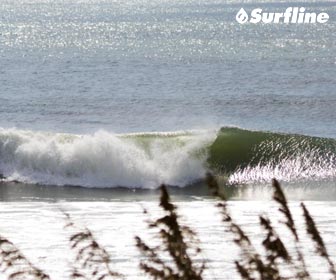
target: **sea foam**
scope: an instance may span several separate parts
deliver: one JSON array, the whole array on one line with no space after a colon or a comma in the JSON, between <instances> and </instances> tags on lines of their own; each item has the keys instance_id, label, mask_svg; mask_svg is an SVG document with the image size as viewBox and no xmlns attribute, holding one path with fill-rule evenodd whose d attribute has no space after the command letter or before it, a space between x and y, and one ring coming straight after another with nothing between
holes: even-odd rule
<instances>
[{"instance_id":1,"label":"sea foam","mask_svg":"<svg viewBox=\"0 0 336 280\"><path fill-rule=\"evenodd\" d=\"M216 136L208 133L183 133L167 134L163 133L126 135L118 135L104 131L100 131L89 135L77 135L27 131L15 129L0 129L0 171L7 180L16 180L22 182L55 185L78 185L88 187L113 187L117 186L154 188L163 183L181 186L188 184L204 176L205 168L206 154L199 151Z\"/></svg>"}]
</instances>

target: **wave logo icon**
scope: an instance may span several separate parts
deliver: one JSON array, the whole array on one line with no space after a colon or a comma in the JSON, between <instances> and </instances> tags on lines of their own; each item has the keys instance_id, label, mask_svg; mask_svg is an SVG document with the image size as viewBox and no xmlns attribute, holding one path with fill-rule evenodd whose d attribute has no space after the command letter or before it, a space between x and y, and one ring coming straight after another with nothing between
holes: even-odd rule
<instances>
[{"instance_id":1,"label":"wave logo icon","mask_svg":"<svg viewBox=\"0 0 336 280\"><path fill-rule=\"evenodd\" d=\"M248 20L248 15L244 9L242 7L238 12L236 16L236 19L238 23L243 24L247 22Z\"/></svg>"}]
</instances>

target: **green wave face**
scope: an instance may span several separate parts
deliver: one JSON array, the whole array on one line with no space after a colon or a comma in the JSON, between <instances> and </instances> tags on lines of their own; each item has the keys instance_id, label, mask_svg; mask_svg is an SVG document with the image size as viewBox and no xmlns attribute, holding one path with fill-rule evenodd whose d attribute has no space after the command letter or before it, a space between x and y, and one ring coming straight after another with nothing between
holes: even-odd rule
<instances>
[{"instance_id":1,"label":"green wave face","mask_svg":"<svg viewBox=\"0 0 336 280\"><path fill-rule=\"evenodd\" d=\"M209 149L209 155L208 162L211 168L218 170L222 173L230 174L239 169L272 163L276 165L279 161L300 156L308 156L313 154L316 161L320 161L332 155L336 155L336 140L332 139L306 136L293 134L286 134L245 130L237 128L231 128L225 127L220 130L216 139Z\"/></svg>"}]
</instances>

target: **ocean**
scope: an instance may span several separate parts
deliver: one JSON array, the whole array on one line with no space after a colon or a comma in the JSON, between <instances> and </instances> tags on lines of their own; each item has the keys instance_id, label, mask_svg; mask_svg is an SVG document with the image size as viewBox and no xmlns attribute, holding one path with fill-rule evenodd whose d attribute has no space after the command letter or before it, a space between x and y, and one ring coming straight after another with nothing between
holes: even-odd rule
<instances>
[{"instance_id":1,"label":"ocean","mask_svg":"<svg viewBox=\"0 0 336 280\"><path fill-rule=\"evenodd\" d=\"M333 237L335 233L334 209L336 198L336 109L336 1L210 0L126 0L0 0L0 208L0 232L20 247L23 252L55 279L68 279L70 259L60 208L65 210L94 231L96 236L108 249L121 273L129 273L129 279L146 279L137 266L139 255L134 245L134 235L147 235L142 205L157 214L158 194L157 187L163 183L168 185L188 223L199 233L209 265L207 279L238 278L234 266L222 251L235 252L234 246L227 241L211 197L203 179L208 170L217 175L224 187L237 220L259 240L258 214L268 212L277 220L276 207L271 201L272 191L270 183L273 177L279 179L295 212L299 214L299 201L304 200L316 218L332 258L336 259ZM330 19L326 24L238 24L235 18L241 7L248 11L262 7L265 11L282 12L289 7L303 7L312 12L328 12ZM327 265L311 265L312 274L319 278L326 278ZM306 246L314 264L313 250Z\"/></svg>"}]
</instances>

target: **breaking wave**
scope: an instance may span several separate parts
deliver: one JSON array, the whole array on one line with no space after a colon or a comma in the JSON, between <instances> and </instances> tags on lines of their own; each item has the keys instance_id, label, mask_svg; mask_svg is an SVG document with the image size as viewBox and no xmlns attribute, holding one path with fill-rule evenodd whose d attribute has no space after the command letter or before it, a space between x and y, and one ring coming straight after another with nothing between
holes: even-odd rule
<instances>
[{"instance_id":1,"label":"breaking wave","mask_svg":"<svg viewBox=\"0 0 336 280\"><path fill-rule=\"evenodd\" d=\"M336 174L336 140L332 139L257 131L252 131L229 127L225 127L217 131L197 131L158 133L117 134L101 131L88 135L64 134L0 128L0 172L6 180L40 184L57 185L75 185L89 187L112 187L119 186L153 188L162 183L179 186L185 186L201 179L208 170L226 177L229 184L241 184L268 181L274 177L285 181L302 180L320 180L334 178Z\"/></svg>"},{"instance_id":2,"label":"breaking wave","mask_svg":"<svg viewBox=\"0 0 336 280\"><path fill-rule=\"evenodd\" d=\"M3 176L10 180L16 180L22 182L57 185L76 185L90 187L109 187L118 186L141 187L155 187L162 183L183 186L202 176L205 170L203 165L205 154L199 153L199 148L207 144L210 140L209 134L170 133L154 134L116 135L102 130L91 135L79 135L57 134L9 129L0 129L0 154L1 158L0 169Z\"/></svg>"}]
</instances>

